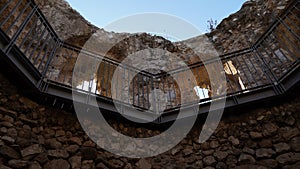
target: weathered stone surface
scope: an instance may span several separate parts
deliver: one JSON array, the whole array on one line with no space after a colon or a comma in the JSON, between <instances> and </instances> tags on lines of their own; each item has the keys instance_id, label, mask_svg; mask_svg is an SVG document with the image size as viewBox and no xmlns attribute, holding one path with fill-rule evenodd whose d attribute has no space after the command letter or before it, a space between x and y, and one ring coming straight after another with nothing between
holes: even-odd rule
<instances>
[{"instance_id":1,"label":"weathered stone surface","mask_svg":"<svg viewBox=\"0 0 300 169\"><path fill-rule=\"evenodd\" d=\"M19 160L10 160L8 163L9 166L16 169L19 169L27 167L28 163L27 161Z\"/></svg>"},{"instance_id":2,"label":"weathered stone surface","mask_svg":"<svg viewBox=\"0 0 300 169\"><path fill-rule=\"evenodd\" d=\"M65 150L48 150L48 156L58 158L68 158L69 156L68 152Z\"/></svg>"},{"instance_id":3,"label":"weathered stone surface","mask_svg":"<svg viewBox=\"0 0 300 169\"><path fill-rule=\"evenodd\" d=\"M255 154L255 151L252 149L248 147L244 147L246 148L243 148L242 152L243 150L243 152L248 154L253 155Z\"/></svg>"},{"instance_id":4,"label":"weathered stone surface","mask_svg":"<svg viewBox=\"0 0 300 169\"><path fill-rule=\"evenodd\" d=\"M298 128L294 128L290 130L287 130L287 131L283 133L283 137L287 140L289 140L294 137L300 135L300 130Z\"/></svg>"},{"instance_id":5,"label":"weathered stone surface","mask_svg":"<svg viewBox=\"0 0 300 169\"><path fill-rule=\"evenodd\" d=\"M109 169L107 166L102 163L98 163L96 166L96 169ZM129 169L130 169L130 168L129 167Z\"/></svg>"},{"instance_id":6,"label":"weathered stone surface","mask_svg":"<svg viewBox=\"0 0 300 169\"><path fill-rule=\"evenodd\" d=\"M82 162L81 169L94 169L95 167L95 165L93 161L91 160L83 160Z\"/></svg>"},{"instance_id":7,"label":"weathered stone surface","mask_svg":"<svg viewBox=\"0 0 300 169\"><path fill-rule=\"evenodd\" d=\"M42 169L41 165L37 162L33 162L35 163L31 163L28 168L29 169Z\"/></svg>"},{"instance_id":8,"label":"weathered stone surface","mask_svg":"<svg viewBox=\"0 0 300 169\"><path fill-rule=\"evenodd\" d=\"M242 166L238 166L234 169L267 169L267 167L255 165L240 165Z\"/></svg>"},{"instance_id":9,"label":"weathered stone surface","mask_svg":"<svg viewBox=\"0 0 300 169\"><path fill-rule=\"evenodd\" d=\"M3 169L13 169L4 165L0 164L0 168Z\"/></svg>"},{"instance_id":10,"label":"weathered stone surface","mask_svg":"<svg viewBox=\"0 0 300 169\"><path fill-rule=\"evenodd\" d=\"M33 159L36 161L40 163L41 164L43 164L47 162L48 160L48 158L47 153L42 153L38 155Z\"/></svg>"},{"instance_id":11,"label":"weathered stone surface","mask_svg":"<svg viewBox=\"0 0 300 169\"><path fill-rule=\"evenodd\" d=\"M231 136L227 139L234 145L239 145L240 143L240 141L236 138L232 136Z\"/></svg>"},{"instance_id":12,"label":"weathered stone surface","mask_svg":"<svg viewBox=\"0 0 300 169\"><path fill-rule=\"evenodd\" d=\"M291 146L294 151L299 152L300 150L300 137L295 137L297 138L293 138L290 143Z\"/></svg>"},{"instance_id":13,"label":"weathered stone surface","mask_svg":"<svg viewBox=\"0 0 300 169\"><path fill-rule=\"evenodd\" d=\"M226 163L229 169L230 168L235 168L235 167L238 162L235 156L231 155L229 155L226 159Z\"/></svg>"},{"instance_id":14,"label":"weathered stone surface","mask_svg":"<svg viewBox=\"0 0 300 169\"><path fill-rule=\"evenodd\" d=\"M255 164L256 160L250 155L245 154L241 154L238 160L239 164L243 165L244 164Z\"/></svg>"},{"instance_id":15,"label":"weathered stone surface","mask_svg":"<svg viewBox=\"0 0 300 169\"><path fill-rule=\"evenodd\" d=\"M97 158L97 152L95 148L87 147L83 147L82 149L81 147L81 151L80 149L82 156L83 160L93 160Z\"/></svg>"},{"instance_id":16,"label":"weathered stone surface","mask_svg":"<svg viewBox=\"0 0 300 169\"><path fill-rule=\"evenodd\" d=\"M271 123L266 123L268 124L262 125L264 126L263 133L264 136L270 136L276 133L277 132L279 127L275 124Z\"/></svg>"},{"instance_id":17,"label":"weathered stone surface","mask_svg":"<svg viewBox=\"0 0 300 169\"><path fill-rule=\"evenodd\" d=\"M204 165L208 166L212 166L216 164L217 162L213 156L208 156L204 158L203 157L203 161Z\"/></svg>"},{"instance_id":18,"label":"weathered stone surface","mask_svg":"<svg viewBox=\"0 0 300 169\"><path fill-rule=\"evenodd\" d=\"M220 161L224 159L228 156L228 153L223 151L217 151L213 154L214 156L215 157L216 157L218 161Z\"/></svg>"},{"instance_id":19,"label":"weathered stone surface","mask_svg":"<svg viewBox=\"0 0 300 169\"><path fill-rule=\"evenodd\" d=\"M262 148L257 150L256 151L256 157L259 158L270 158L277 153L274 152L276 151L274 151L271 149Z\"/></svg>"},{"instance_id":20,"label":"weathered stone surface","mask_svg":"<svg viewBox=\"0 0 300 169\"><path fill-rule=\"evenodd\" d=\"M188 156L192 154L193 152L194 151L190 148L185 148L187 149L183 149L182 152L184 156Z\"/></svg>"},{"instance_id":21,"label":"weathered stone surface","mask_svg":"<svg viewBox=\"0 0 300 169\"><path fill-rule=\"evenodd\" d=\"M293 126L294 125L296 121L294 117L290 116L289 116L285 119L285 123L291 126Z\"/></svg>"},{"instance_id":22,"label":"weathered stone surface","mask_svg":"<svg viewBox=\"0 0 300 169\"><path fill-rule=\"evenodd\" d=\"M12 148L8 146L4 146L0 147L0 152L1 156L10 158L14 159L18 159L20 158L20 154L15 150Z\"/></svg>"},{"instance_id":23,"label":"weathered stone surface","mask_svg":"<svg viewBox=\"0 0 300 169\"><path fill-rule=\"evenodd\" d=\"M290 150L290 146L286 143L277 143L279 144L275 144L274 147L277 153L282 153L286 152Z\"/></svg>"},{"instance_id":24,"label":"weathered stone surface","mask_svg":"<svg viewBox=\"0 0 300 169\"><path fill-rule=\"evenodd\" d=\"M82 157L80 156L74 156L69 159L69 163L71 164L71 168L75 168L79 169L81 166Z\"/></svg>"},{"instance_id":25,"label":"weathered stone surface","mask_svg":"<svg viewBox=\"0 0 300 169\"><path fill-rule=\"evenodd\" d=\"M276 159L280 164L285 165L290 164L295 162L300 161L300 153L285 153L287 154L283 154L277 157Z\"/></svg>"},{"instance_id":26,"label":"weathered stone surface","mask_svg":"<svg viewBox=\"0 0 300 169\"><path fill-rule=\"evenodd\" d=\"M73 137L69 139L69 142L72 143L79 145L82 145L82 142L80 138L76 137Z\"/></svg>"},{"instance_id":27,"label":"weathered stone surface","mask_svg":"<svg viewBox=\"0 0 300 169\"><path fill-rule=\"evenodd\" d=\"M152 168L152 165L145 159L140 159L136 165L141 168L150 169Z\"/></svg>"},{"instance_id":28,"label":"weathered stone surface","mask_svg":"<svg viewBox=\"0 0 300 169\"><path fill-rule=\"evenodd\" d=\"M57 160L53 160L48 162L44 165L44 169L68 169L70 168L70 164L65 160L61 159L55 159Z\"/></svg>"},{"instance_id":29,"label":"weathered stone surface","mask_svg":"<svg viewBox=\"0 0 300 169\"><path fill-rule=\"evenodd\" d=\"M30 155L39 154L43 152L44 151L42 147L38 144L37 144L30 146L22 150L21 151L22 156L25 157Z\"/></svg>"},{"instance_id":30,"label":"weathered stone surface","mask_svg":"<svg viewBox=\"0 0 300 169\"><path fill-rule=\"evenodd\" d=\"M272 148L273 144L272 145L272 140L268 139L264 139L259 142L259 146L262 148Z\"/></svg>"},{"instance_id":31,"label":"weathered stone surface","mask_svg":"<svg viewBox=\"0 0 300 169\"><path fill-rule=\"evenodd\" d=\"M300 162L296 162L298 163L291 165L283 166L283 169L299 169L300 167Z\"/></svg>"},{"instance_id":32,"label":"weathered stone surface","mask_svg":"<svg viewBox=\"0 0 300 169\"><path fill-rule=\"evenodd\" d=\"M250 135L252 139L261 139L263 137L262 133L256 132L250 132Z\"/></svg>"},{"instance_id":33,"label":"weathered stone surface","mask_svg":"<svg viewBox=\"0 0 300 169\"><path fill-rule=\"evenodd\" d=\"M278 166L278 162L276 160L272 159L264 159L266 160L261 160L257 162L257 164L267 167L273 168L277 168Z\"/></svg>"},{"instance_id":34,"label":"weathered stone surface","mask_svg":"<svg viewBox=\"0 0 300 169\"><path fill-rule=\"evenodd\" d=\"M45 140L45 143L48 148L53 149L58 149L62 148L62 144L59 142L58 142L56 138L51 138L53 139L49 139Z\"/></svg>"},{"instance_id":35,"label":"weathered stone surface","mask_svg":"<svg viewBox=\"0 0 300 169\"><path fill-rule=\"evenodd\" d=\"M79 146L77 145L71 145L65 148L65 151L66 149L69 153L73 154L75 153L79 150Z\"/></svg>"},{"instance_id":36,"label":"weathered stone surface","mask_svg":"<svg viewBox=\"0 0 300 169\"><path fill-rule=\"evenodd\" d=\"M227 165L223 162L219 162L217 163L215 168L220 169L227 169Z\"/></svg>"},{"instance_id":37,"label":"weathered stone surface","mask_svg":"<svg viewBox=\"0 0 300 169\"><path fill-rule=\"evenodd\" d=\"M3 136L2 138L1 136L1 140L9 144L13 144L15 141L15 139L11 137L7 136Z\"/></svg>"},{"instance_id":38,"label":"weathered stone surface","mask_svg":"<svg viewBox=\"0 0 300 169\"><path fill-rule=\"evenodd\" d=\"M29 99L25 97L21 97L20 99L19 97L19 101L27 108L33 109L37 107L38 105L38 104Z\"/></svg>"},{"instance_id":39,"label":"weathered stone surface","mask_svg":"<svg viewBox=\"0 0 300 169\"><path fill-rule=\"evenodd\" d=\"M218 146L219 148L219 142L217 141L213 141L211 142L210 143L210 147L213 149L217 148Z\"/></svg>"}]
</instances>

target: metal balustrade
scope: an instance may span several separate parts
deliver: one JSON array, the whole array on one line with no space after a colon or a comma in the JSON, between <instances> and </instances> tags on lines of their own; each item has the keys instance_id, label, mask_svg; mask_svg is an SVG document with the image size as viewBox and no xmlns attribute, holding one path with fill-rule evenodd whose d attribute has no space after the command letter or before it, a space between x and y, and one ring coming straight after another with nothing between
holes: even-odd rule
<instances>
[{"instance_id":1,"label":"metal balustrade","mask_svg":"<svg viewBox=\"0 0 300 169\"><path fill-rule=\"evenodd\" d=\"M17 68L32 85L54 105L60 104L60 108L66 106L72 99L72 90L82 94L82 104L89 104L88 98L92 95L97 97L99 107L112 112L117 112L112 101L114 99L127 113L134 109L138 109L140 113L132 113L131 116L144 119L151 118L160 123L174 120L179 109L188 111L197 106L201 107L198 113L208 112L209 104L220 98L227 98L226 108L271 97L285 94L288 89L298 84L300 79L299 65L300 51L300 5L299 0L294 0L269 29L254 45L249 48L231 53L218 56L192 64L187 68L181 68L167 72L155 74L146 71L142 71L130 65L122 64L110 58L105 57L93 52L73 46L62 41L55 32L33 0L2 0L0 6L0 41L1 57L13 66ZM218 89L212 91L206 68L218 62L220 57L224 68L222 72L226 77L226 84L220 84ZM75 62L80 62L79 55L84 55L85 63L77 67L78 71L74 71ZM182 83L196 88L184 88L180 92L176 79ZM195 81L186 75L188 71L192 71ZM159 96L155 89L163 92L163 98ZM74 72L78 79L71 79ZM185 95L185 99L181 101L181 95ZM223 95L221 91L225 90L227 94ZM110 82L114 79L114 83Z\"/></svg>"}]
</instances>

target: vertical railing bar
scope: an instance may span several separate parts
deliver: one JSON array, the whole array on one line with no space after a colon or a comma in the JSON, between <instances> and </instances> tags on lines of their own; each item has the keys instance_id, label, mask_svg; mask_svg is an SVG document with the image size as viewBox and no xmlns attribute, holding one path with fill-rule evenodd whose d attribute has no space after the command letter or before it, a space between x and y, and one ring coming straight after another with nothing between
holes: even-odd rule
<instances>
[{"instance_id":1,"label":"vertical railing bar","mask_svg":"<svg viewBox=\"0 0 300 169\"><path fill-rule=\"evenodd\" d=\"M30 30L27 32L24 38L20 44L19 46L20 50L21 48L24 44L27 39L28 39L29 35L31 35L31 33L32 33L35 26L31 26ZM37 24L38 18L37 16L34 20L34 24Z\"/></svg>"},{"instance_id":2,"label":"vertical railing bar","mask_svg":"<svg viewBox=\"0 0 300 169\"><path fill-rule=\"evenodd\" d=\"M294 15L293 10L290 10L290 14L291 13L299 20L300 20L300 16L299 18L295 13ZM300 12L300 9L296 6L294 6L294 10L295 9Z\"/></svg>"},{"instance_id":3,"label":"vertical railing bar","mask_svg":"<svg viewBox=\"0 0 300 169\"><path fill-rule=\"evenodd\" d=\"M238 77L236 78L240 78L241 82L243 83L240 72L237 68L237 73ZM245 90L247 89L242 89L242 87L240 83L239 84L239 80L236 79L236 80L238 84L241 89L241 91ZM245 76L248 81L249 81L248 76ZM243 85L245 85L244 83Z\"/></svg>"},{"instance_id":4,"label":"vertical railing bar","mask_svg":"<svg viewBox=\"0 0 300 169\"><path fill-rule=\"evenodd\" d=\"M13 0L9 0L9 1L5 3L5 5L1 8L0 13L1 16L2 14L2 13L9 5L12 1Z\"/></svg>"},{"instance_id":5,"label":"vertical railing bar","mask_svg":"<svg viewBox=\"0 0 300 169\"><path fill-rule=\"evenodd\" d=\"M145 75L142 75L142 98L143 108L147 108L145 106L145 98L144 85L145 85L144 82Z\"/></svg>"},{"instance_id":6,"label":"vertical railing bar","mask_svg":"<svg viewBox=\"0 0 300 169\"><path fill-rule=\"evenodd\" d=\"M175 82L177 78L178 80L178 74L177 73L172 76L175 76L175 80L173 77L172 82L173 90L175 94L175 100L174 104L176 104L173 106L177 106L178 102L177 101L177 95L175 87Z\"/></svg>"},{"instance_id":7,"label":"vertical railing bar","mask_svg":"<svg viewBox=\"0 0 300 169\"><path fill-rule=\"evenodd\" d=\"M93 94L95 94L96 95L97 90L96 92L97 87L96 86L97 86L96 79L96 73L95 75L97 64L99 62L95 61L93 65L93 70L92 75L91 79L92 77L92 89L94 85L96 85L94 90L93 89Z\"/></svg>"},{"instance_id":8,"label":"vertical railing bar","mask_svg":"<svg viewBox=\"0 0 300 169\"><path fill-rule=\"evenodd\" d=\"M6 32L11 29L13 25L17 22L27 9L30 5L30 3L27 3L26 5L19 14L9 27L4 31L4 32L8 33Z\"/></svg>"},{"instance_id":9,"label":"vertical railing bar","mask_svg":"<svg viewBox=\"0 0 300 169\"><path fill-rule=\"evenodd\" d=\"M250 63L252 66L252 67L255 71L256 72L252 73L250 68L248 64L245 65L247 65L247 69L248 69L250 74L251 74L256 86L256 87L260 85L259 84L256 79L257 76L254 76L254 73L255 75L258 71L252 60L253 59L251 59L253 55L254 55L254 51L252 51L251 54L251 58L249 57L250 58L245 57L247 58L243 60L245 60L248 59ZM256 60L257 62L259 61L257 60Z\"/></svg>"},{"instance_id":10,"label":"vertical railing bar","mask_svg":"<svg viewBox=\"0 0 300 169\"><path fill-rule=\"evenodd\" d=\"M69 52L70 49L69 48L65 48L65 56L67 61L68 61L70 57ZM67 70L63 76L63 83L66 84L65 81L66 83ZM66 62L66 64L67 64L67 63Z\"/></svg>"},{"instance_id":11,"label":"vertical railing bar","mask_svg":"<svg viewBox=\"0 0 300 169\"><path fill-rule=\"evenodd\" d=\"M45 66L45 67L42 74L42 79L45 77L49 67L49 65L53 58L56 52L58 47L61 45L59 41L57 41L55 46L52 50L49 56L49 58L46 63Z\"/></svg>"},{"instance_id":12,"label":"vertical railing bar","mask_svg":"<svg viewBox=\"0 0 300 169\"><path fill-rule=\"evenodd\" d=\"M278 56L274 51L273 49L269 51L272 53L275 57L276 55L276 57L280 62L282 65L284 64ZM277 43L272 43L277 47L280 47L275 44ZM266 51L266 52L270 50L265 49ZM266 38L272 38L270 36ZM273 40L273 42L274 42L274 41ZM277 40L277 42L278 42L278 41Z\"/></svg>"},{"instance_id":13,"label":"vertical railing bar","mask_svg":"<svg viewBox=\"0 0 300 169\"><path fill-rule=\"evenodd\" d=\"M75 50L73 47L69 50L71 50L71 52L69 56L69 57L71 60L74 54L75 53L79 53L76 51ZM76 63L75 62L74 66L71 71L74 72L74 68ZM72 82L70 82L71 87L72 86ZM78 54L76 59L79 57ZM75 55L75 57L76 57L76 56ZM72 75L71 76L72 78Z\"/></svg>"},{"instance_id":14,"label":"vertical railing bar","mask_svg":"<svg viewBox=\"0 0 300 169\"><path fill-rule=\"evenodd\" d=\"M296 6L298 5L294 5L294 8L299 11L300 11L300 9ZM298 2L298 4L299 4L299 3Z\"/></svg>"},{"instance_id":15,"label":"vertical railing bar","mask_svg":"<svg viewBox=\"0 0 300 169\"><path fill-rule=\"evenodd\" d=\"M149 91L149 83L150 77L146 77L146 81L147 91L147 105L148 105L147 109L149 109L150 102Z\"/></svg>"},{"instance_id":16,"label":"vertical railing bar","mask_svg":"<svg viewBox=\"0 0 300 169\"><path fill-rule=\"evenodd\" d=\"M95 77L94 76L95 68L95 64L98 62L94 61L92 64L92 70L90 78L89 82L90 81L89 89L90 89L89 94L90 96L93 92L93 94L97 93L94 91L92 91L94 84ZM73 48L74 52L75 52L75 51ZM90 102L90 97L89 100Z\"/></svg>"},{"instance_id":17,"label":"vertical railing bar","mask_svg":"<svg viewBox=\"0 0 300 169\"><path fill-rule=\"evenodd\" d=\"M45 52L43 56L41 61L38 66L38 70L40 70L40 68L45 59L47 54L48 54L50 47L52 47L52 44L54 49L54 44L56 44L52 42L56 42L52 39L49 41L51 41L49 45L48 44Z\"/></svg>"},{"instance_id":18,"label":"vertical railing bar","mask_svg":"<svg viewBox=\"0 0 300 169\"><path fill-rule=\"evenodd\" d=\"M291 50L287 47L287 48L284 48L290 53L291 57L298 59L297 58L299 57L295 56L294 57L294 53L290 51ZM273 35L276 39L280 39L274 34L270 34ZM292 47L293 46L293 42L292 42L288 39L289 42L292 43ZM287 44L283 42L286 46L288 46ZM285 38L286 40L287 37L283 35ZM295 49L300 50L298 48Z\"/></svg>"},{"instance_id":19,"label":"vertical railing bar","mask_svg":"<svg viewBox=\"0 0 300 169\"><path fill-rule=\"evenodd\" d=\"M277 83L278 79L276 75L274 73L272 69L268 63L266 62L265 58L263 58L266 65L269 72ZM272 59L271 60L272 57L265 48L266 47L262 46L264 44L260 44L262 49L263 49L268 56L269 59L270 57L270 63Z\"/></svg>"},{"instance_id":20,"label":"vertical railing bar","mask_svg":"<svg viewBox=\"0 0 300 169\"><path fill-rule=\"evenodd\" d=\"M244 75L247 80L247 81L251 88L253 87L251 82L247 76L247 74L244 68L243 67L243 63L242 65L239 59L240 58L235 58L238 63L238 64L243 72L244 72ZM252 77L253 80L253 78L251 72L249 71L249 67L248 69L250 77ZM247 67L248 67L247 62L246 64L245 59L244 62L246 66ZM241 57L243 60L244 58L245 57ZM247 57L247 54L244 55ZM256 81L255 79L254 81Z\"/></svg>"},{"instance_id":21,"label":"vertical railing bar","mask_svg":"<svg viewBox=\"0 0 300 169\"><path fill-rule=\"evenodd\" d=\"M282 18L280 18L279 21L281 23L285 26L283 27L287 27L285 28L294 35L298 41L300 41L300 37L288 26Z\"/></svg>"},{"instance_id":22,"label":"vertical railing bar","mask_svg":"<svg viewBox=\"0 0 300 169\"><path fill-rule=\"evenodd\" d=\"M36 12L37 8L36 5L31 11L29 15L26 18L19 28L17 32L12 36L14 37L12 37L7 49L4 51L7 53L9 53L13 45L18 37L21 33L24 28L26 27L29 22L29 21L32 17L35 12Z\"/></svg>"},{"instance_id":23,"label":"vertical railing bar","mask_svg":"<svg viewBox=\"0 0 300 169\"><path fill-rule=\"evenodd\" d=\"M269 72L267 67L268 67L266 62L265 62L264 58L260 52L259 51L257 47L258 46L254 47L255 55L257 57L259 64L261 60L262 61L261 66L263 69L263 73L264 71L265 75L268 79L271 84L275 82L276 81L273 81L269 74L271 72ZM261 44L257 45L260 46L261 46Z\"/></svg>"},{"instance_id":24,"label":"vertical railing bar","mask_svg":"<svg viewBox=\"0 0 300 169\"><path fill-rule=\"evenodd\" d=\"M135 105L135 88L134 84L135 85L136 78L133 73L132 78L132 87L133 85L132 89L133 103L132 105Z\"/></svg>"},{"instance_id":25,"label":"vertical railing bar","mask_svg":"<svg viewBox=\"0 0 300 169\"><path fill-rule=\"evenodd\" d=\"M166 75L165 78L163 74L162 79L162 86L163 90L161 91L165 92L165 79Z\"/></svg>"},{"instance_id":26,"label":"vertical railing bar","mask_svg":"<svg viewBox=\"0 0 300 169\"><path fill-rule=\"evenodd\" d=\"M63 57L67 58L65 59L68 60L68 55L67 50L70 50L64 47L62 48L64 48L64 52L62 52L62 57ZM63 77L61 84L62 83L64 83L65 79L65 75L61 74L59 75ZM61 68L61 70L62 70L62 69ZM61 73L61 72L60 71L60 73ZM83 88L82 87L82 89L83 89Z\"/></svg>"},{"instance_id":27,"label":"vertical railing bar","mask_svg":"<svg viewBox=\"0 0 300 169\"><path fill-rule=\"evenodd\" d=\"M295 22L291 20L291 18L287 15L284 17L287 18L292 24L293 25L298 29L296 30L300 30L300 26L296 24L295 23ZM297 18L297 20L299 20L300 22L300 18L291 11L290 10L290 14L291 14Z\"/></svg>"},{"instance_id":28,"label":"vertical railing bar","mask_svg":"<svg viewBox=\"0 0 300 169\"><path fill-rule=\"evenodd\" d=\"M128 103L130 103L130 90L131 76L131 71L132 70L128 69ZM123 69L124 69L124 68L123 67Z\"/></svg>"},{"instance_id":29,"label":"vertical railing bar","mask_svg":"<svg viewBox=\"0 0 300 169\"><path fill-rule=\"evenodd\" d=\"M47 29L46 30L46 26L44 30L43 28L43 31L41 35L41 36L38 37L38 41L33 50L32 50L30 55L28 59L31 60L33 56L33 55L36 51L38 47L40 44L41 40L42 40Z\"/></svg>"},{"instance_id":30,"label":"vertical railing bar","mask_svg":"<svg viewBox=\"0 0 300 169\"><path fill-rule=\"evenodd\" d=\"M170 104L172 108L172 103L171 92L170 79L172 77L170 74L169 79L167 79L167 83L169 96L169 102L168 100L169 104L169 106ZM170 86L170 87L169 88L169 86Z\"/></svg>"},{"instance_id":31,"label":"vertical railing bar","mask_svg":"<svg viewBox=\"0 0 300 169\"><path fill-rule=\"evenodd\" d=\"M52 64L52 68L54 69L54 65L57 61L58 56L57 58L58 55L59 57L59 53L61 53L61 47L59 47L57 51L57 54L56 53L54 57L49 64L51 63ZM51 76L47 78L49 79L57 81L58 75L54 78L50 77L53 75L51 74L50 73ZM54 49L57 43L56 42L54 38L53 41L53 46L52 51ZM50 53L48 57L49 59L50 57ZM41 69L40 67L39 69ZM51 54L51 51L50 52Z\"/></svg>"},{"instance_id":32,"label":"vertical railing bar","mask_svg":"<svg viewBox=\"0 0 300 169\"><path fill-rule=\"evenodd\" d=\"M205 100L206 96L204 92L204 89L202 88L200 88L202 92L202 93ZM198 99L201 100L201 98ZM198 94L198 91L197 92ZM200 97L200 96L199 95L199 97Z\"/></svg>"},{"instance_id":33,"label":"vertical railing bar","mask_svg":"<svg viewBox=\"0 0 300 169\"><path fill-rule=\"evenodd\" d=\"M10 18L16 11L17 9L21 4L23 0L19 0L17 4L16 5L8 15L1 23L0 21L0 27L2 27Z\"/></svg>"},{"instance_id":34,"label":"vertical railing bar","mask_svg":"<svg viewBox=\"0 0 300 169\"><path fill-rule=\"evenodd\" d=\"M38 53L38 54L35 58L33 62L33 65L35 65L37 61L41 54L41 53L44 49L46 45L46 43L47 45L50 40L49 39L51 38L50 33L47 33L47 37L46 37L44 42Z\"/></svg>"},{"instance_id":35,"label":"vertical railing bar","mask_svg":"<svg viewBox=\"0 0 300 169\"><path fill-rule=\"evenodd\" d=\"M35 40L38 35L38 33L34 33L34 34L31 41L30 42L24 52L23 52L26 57L26 55L29 49L32 45L34 40ZM37 32L40 32L42 28L43 24L41 21L39 26L38 24Z\"/></svg>"},{"instance_id":36,"label":"vertical railing bar","mask_svg":"<svg viewBox=\"0 0 300 169\"><path fill-rule=\"evenodd\" d=\"M104 80L105 76L106 66L105 62L100 62L100 66L99 64L100 67L102 63L103 67L103 72L101 72L99 73L103 75L101 81L100 86L103 87L99 90L101 90L100 95L104 96L103 95L105 94L103 94L104 84Z\"/></svg>"},{"instance_id":37,"label":"vertical railing bar","mask_svg":"<svg viewBox=\"0 0 300 169\"><path fill-rule=\"evenodd\" d=\"M290 60L289 59L282 50L282 49L279 45L277 46L279 51L283 54L286 59L286 60ZM276 40L276 37L272 34L269 35L272 36L273 35ZM276 41L279 43L280 43L278 40ZM271 37L270 36L270 38L271 38ZM293 56L292 55L292 57L293 57Z\"/></svg>"},{"instance_id":38,"label":"vertical railing bar","mask_svg":"<svg viewBox=\"0 0 300 169\"><path fill-rule=\"evenodd\" d=\"M160 100L161 102L159 95L157 95L156 97L157 103L156 101L157 108L156 106L157 110L157 113L160 114ZM156 88L160 90L160 85L162 77L158 77L161 79L157 81L155 87L156 85ZM158 92L157 94L159 94Z\"/></svg>"},{"instance_id":39,"label":"vertical railing bar","mask_svg":"<svg viewBox=\"0 0 300 169\"><path fill-rule=\"evenodd\" d=\"M157 114L156 109L156 104L155 99L156 101L155 93L154 78L155 77L151 77L151 84L152 98L151 97L152 101L152 106L154 114Z\"/></svg>"},{"instance_id":40,"label":"vertical railing bar","mask_svg":"<svg viewBox=\"0 0 300 169\"><path fill-rule=\"evenodd\" d=\"M137 74L138 78L138 84L137 82L138 86L138 104L136 105L140 106L140 73Z\"/></svg>"},{"instance_id":41,"label":"vertical railing bar","mask_svg":"<svg viewBox=\"0 0 300 169\"><path fill-rule=\"evenodd\" d=\"M293 48L299 51L299 48L296 46L295 46L294 42L291 41L290 38L288 38L283 32L282 36L287 40L288 40ZM275 36L278 40L279 39L276 35L272 33L274 37Z\"/></svg>"},{"instance_id":42,"label":"vertical railing bar","mask_svg":"<svg viewBox=\"0 0 300 169\"><path fill-rule=\"evenodd\" d=\"M111 84L110 77L110 67L111 67L110 63L106 63L108 64L108 72L107 73L108 77L107 75L106 89L106 97L110 97L108 96L109 92L108 94L109 85Z\"/></svg>"},{"instance_id":43,"label":"vertical railing bar","mask_svg":"<svg viewBox=\"0 0 300 169\"><path fill-rule=\"evenodd\" d=\"M79 76L79 81L82 77L83 72L82 74L83 66L85 64L79 64L80 66L78 70L78 75L76 76ZM82 91L84 88L84 81L83 81L81 89ZM64 48L63 46L64 50L66 50L65 46ZM62 52L61 51L61 53L62 53Z\"/></svg>"},{"instance_id":44,"label":"vertical railing bar","mask_svg":"<svg viewBox=\"0 0 300 169\"><path fill-rule=\"evenodd\" d=\"M116 80L116 84L115 84L111 86L115 86L115 98L116 96L115 100L116 99L120 100L120 99L119 99L118 99L119 91L118 92L119 84L119 72L118 70L122 68L124 72L124 68L115 66L114 64L113 66L117 67L113 70L115 70L115 73L112 74L114 74L116 79L114 80ZM123 82L122 81L125 80L125 77L122 77L123 80L121 80L121 90L120 89L121 93L121 97L122 99L123 92L122 94L122 90ZM113 94L111 91L112 95L113 100L114 98L113 98ZM121 98L122 101L124 100L122 100Z\"/></svg>"},{"instance_id":45,"label":"vertical railing bar","mask_svg":"<svg viewBox=\"0 0 300 169\"><path fill-rule=\"evenodd\" d=\"M262 48L268 56L269 59L270 57L270 62L274 61L272 62L275 64L276 66L276 64L273 57L272 56L266 48L266 47L263 46L263 43L266 41L262 42L260 45L262 46ZM273 75L273 70L272 69L274 68L268 67L270 71L270 73L271 71ZM277 82L278 80L278 79L274 73L274 77ZM275 53L271 52L272 53L274 54ZM268 38L267 36L266 38Z\"/></svg>"},{"instance_id":46,"label":"vertical railing bar","mask_svg":"<svg viewBox=\"0 0 300 169\"><path fill-rule=\"evenodd\" d=\"M226 62L225 65L226 63L230 71L232 76L234 76L233 72L229 64ZM238 81L237 82L236 78L233 78L235 83L236 83L237 87L240 87L240 85ZM233 64L233 66L234 66L234 65ZM238 71L238 70L237 69L237 71ZM236 91L235 90L235 92L236 92Z\"/></svg>"},{"instance_id":47,"label":"vertical railing bar","mask_svg":"<svg viewBox=\"0 0 300 169\"><path fill-rule=\"evenodd\" d=\"M121 68L123 69L122 74L121 86L120 90L121 94L120 93L121 97L120 99L121 101L126 103L127 102L123 99L124 97L123 89L125 88L126 85L125 84L126 68L126 65L123 66L125 67L120 67ZM117 70L119 68L119 65L118 67L117 65L115 70ZM117 73L118 77L119 76L119 72L114 72ZM117 90L116 95L116 96L119 95ZM117 86L119 86L118 83L118 78L117 81ZM131 97L129 96L128 96L129 98ZM124 84L124 88L123 87ZM128 103L130 103L129 101Z\"/></svg>"}]
</instances>

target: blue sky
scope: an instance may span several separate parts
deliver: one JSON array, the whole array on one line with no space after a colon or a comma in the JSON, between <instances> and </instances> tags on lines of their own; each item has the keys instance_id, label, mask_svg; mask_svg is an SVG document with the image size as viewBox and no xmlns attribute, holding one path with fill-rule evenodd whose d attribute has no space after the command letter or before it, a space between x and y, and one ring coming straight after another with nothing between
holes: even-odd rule
<instances>
[{"instance_id":1,"label":"blue sky","mask_svg":"<svg viewBox=\"0 0 300 169\"><path fill-rule=\"evenodd\" d=\"M105 0L91 0L87 1L77 0L67 0L71 5L75 9L79 12L89 21L95 25L101 28L105 27L112 22L124 17L136 14L148 12L155 12L173 15L181 18L194 25L198 29L202 32L207 32L207 21L211 18L218 21L219 24L222 19L239 10L243 3L247 0L228 0L224 1L216 0L172 0Z\"/></svg>"}]
</instances>

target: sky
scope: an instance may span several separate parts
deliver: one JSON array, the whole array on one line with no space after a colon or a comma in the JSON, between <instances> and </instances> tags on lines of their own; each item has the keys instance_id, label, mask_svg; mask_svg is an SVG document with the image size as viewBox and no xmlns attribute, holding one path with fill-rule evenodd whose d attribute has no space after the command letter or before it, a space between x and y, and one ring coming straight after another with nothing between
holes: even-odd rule
<instances>
[{"instance_id":1,"label":"sky","mask_svg":"<svg viewBox=\"0 0 300 169\"><path fill-rule=\"evenodd\" d=\"M171 0L105 0L91 0L87 1L77 0L67 0L74 9L75 9L89 21L98 27L102 28L106 28L107 31L123 32L122 28L119 30L107 30L107 29L111 29L106 26L117 21L121 18L127 17L133 15L144 13L161 13L171 15L182 19L191 24L201 32L204 33L208 31L208 25L207 21L211 19L216 20L220 23L222 19L227 17L231 14L239 10L243 3L247 0L228 0L224 1L216 0ZM167 34L169 32L164 32Z\"/></svg>"}]
</instances>

